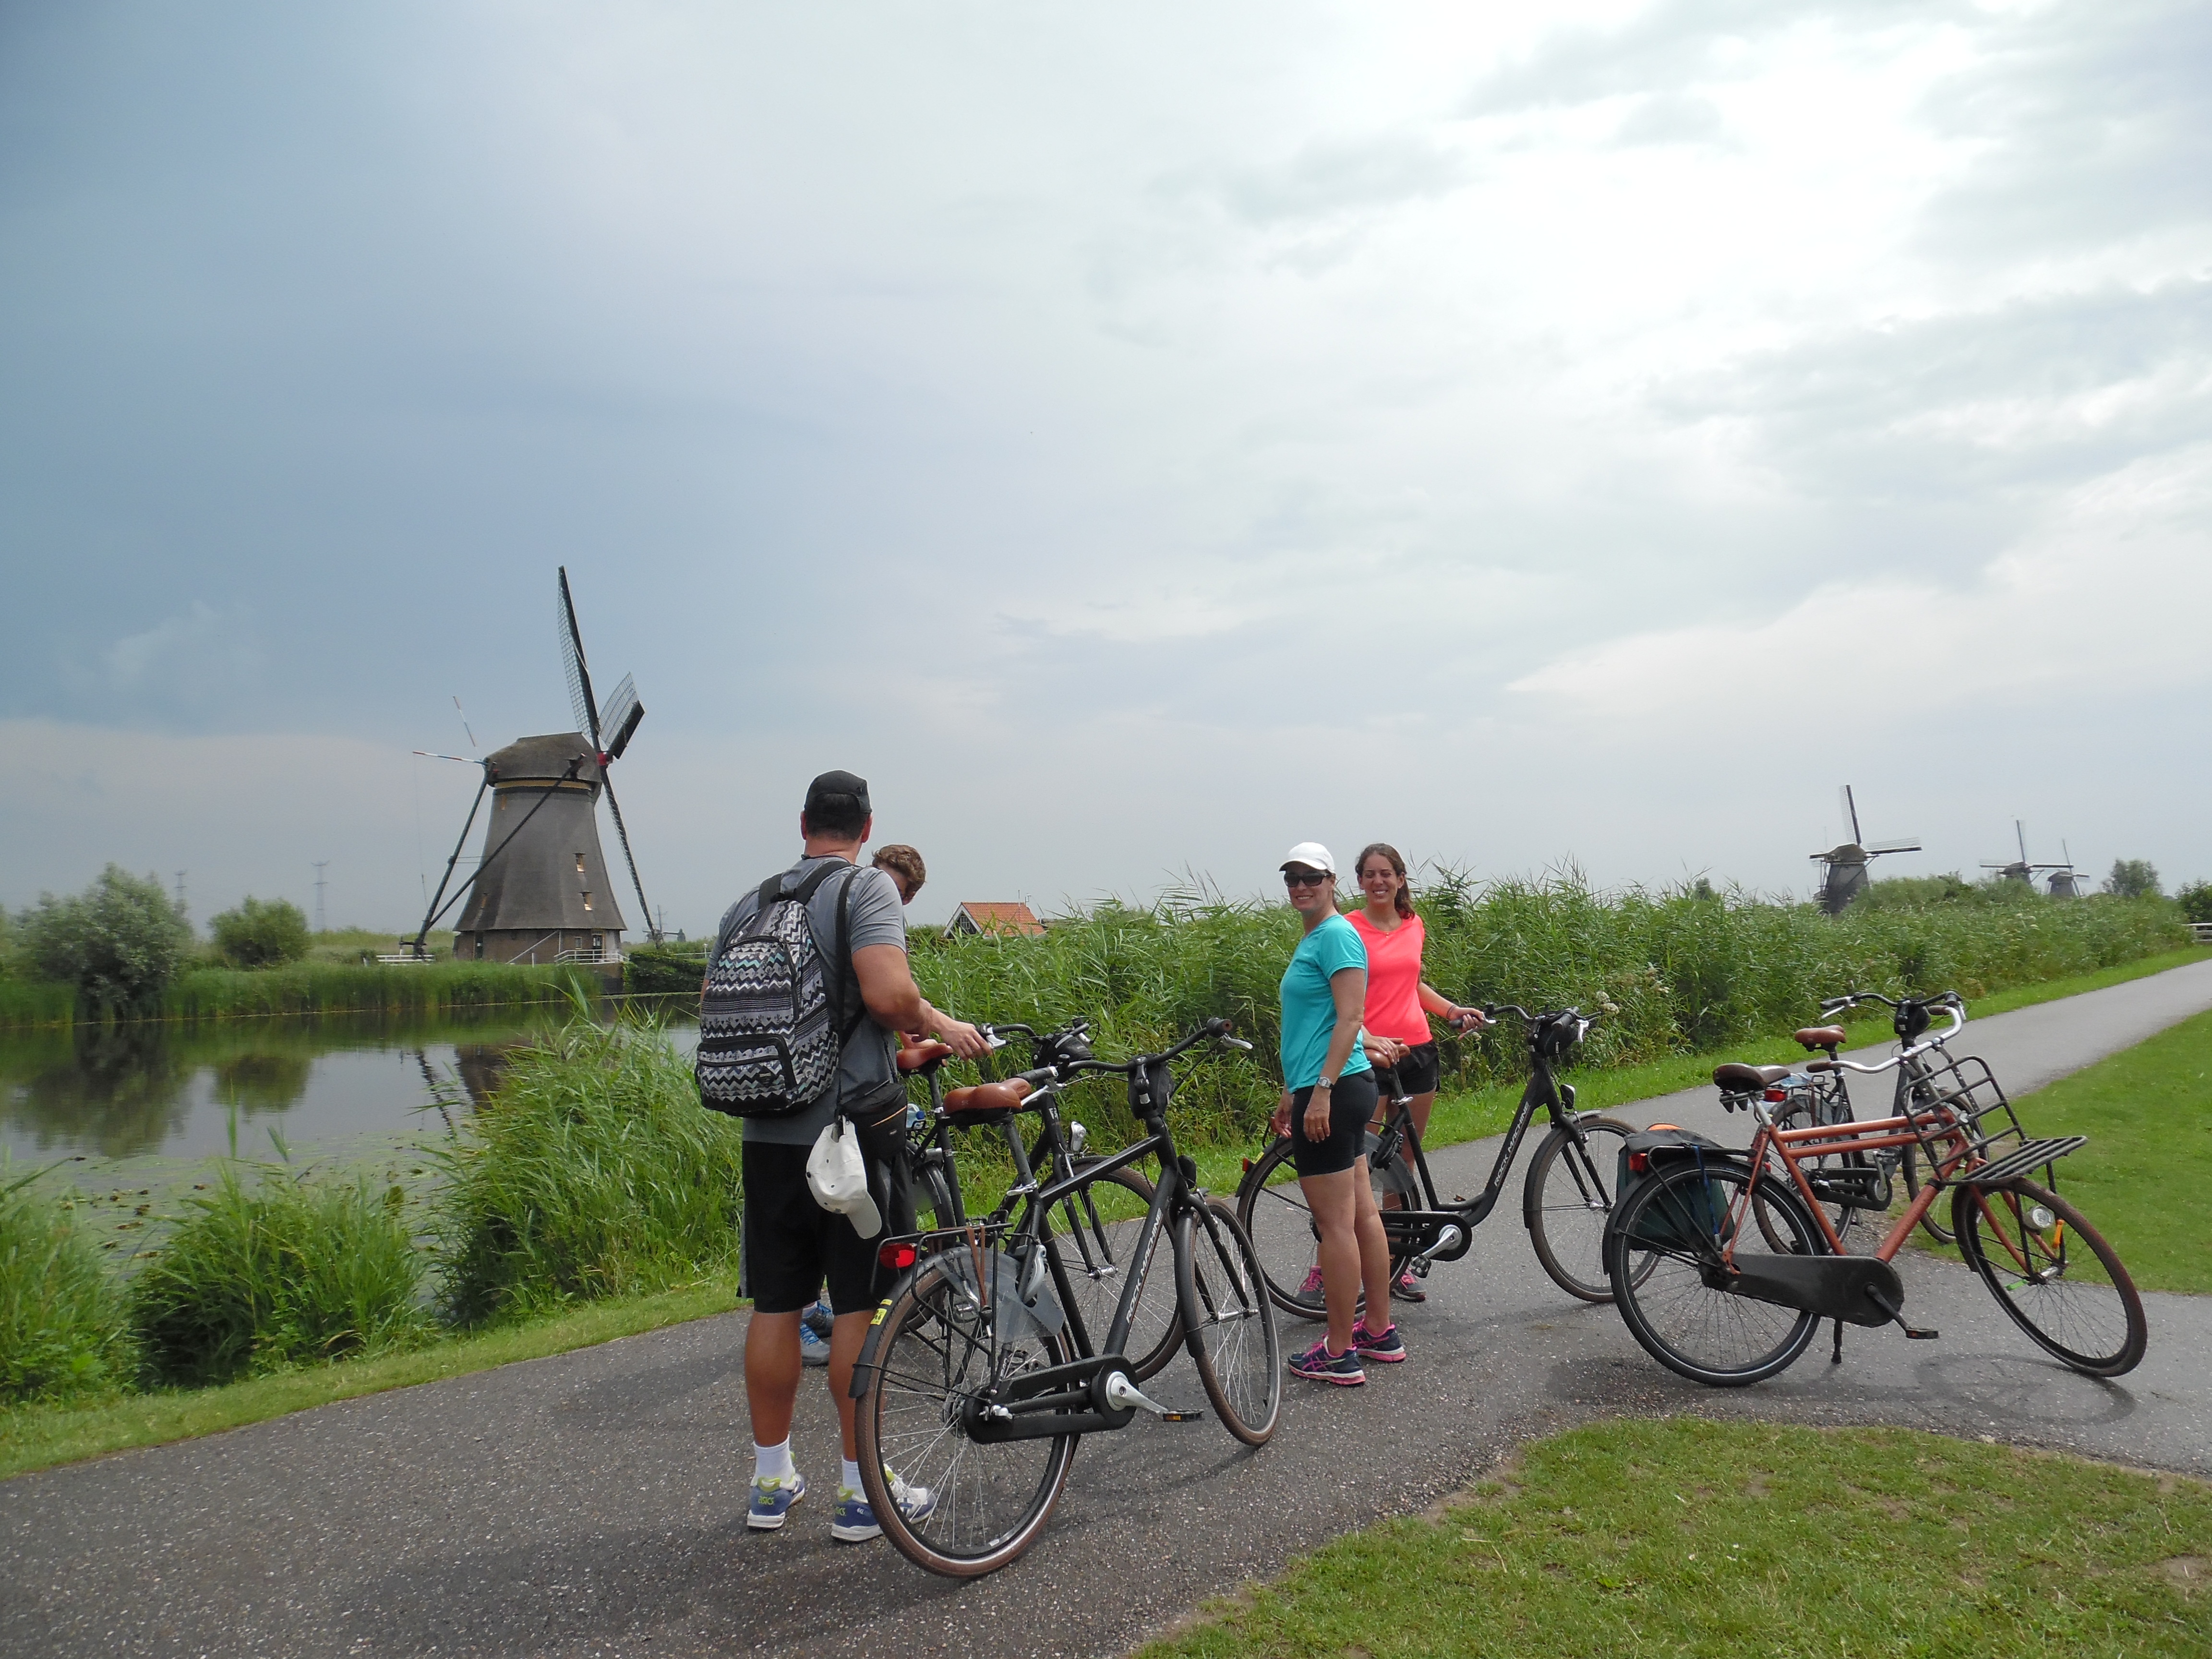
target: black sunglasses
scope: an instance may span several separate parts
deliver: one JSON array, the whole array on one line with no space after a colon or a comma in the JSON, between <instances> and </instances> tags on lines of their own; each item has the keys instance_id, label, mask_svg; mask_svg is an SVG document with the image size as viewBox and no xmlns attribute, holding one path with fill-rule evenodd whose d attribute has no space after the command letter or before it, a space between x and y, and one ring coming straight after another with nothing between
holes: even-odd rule
<instances>
[{"instance_id":1,"label":"black sunglasses","mask_svg":"<svg viewBox=\"0 0 2212 1659\"><path fill-rule=\"evenodd\" d=\"M1283 873L1286 887L1316 886L1331 878L1328 872L1310 870L1285 870Z\"/></svg>"}]
</instances>

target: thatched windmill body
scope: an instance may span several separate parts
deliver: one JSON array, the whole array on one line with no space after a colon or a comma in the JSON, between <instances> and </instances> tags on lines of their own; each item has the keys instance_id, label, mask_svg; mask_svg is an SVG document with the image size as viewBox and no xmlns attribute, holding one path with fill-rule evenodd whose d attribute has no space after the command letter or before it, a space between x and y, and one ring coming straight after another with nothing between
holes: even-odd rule
<instances>
[{"instance_id":1,"label":"thatched windmill body","mask_svg":"<svg viewBox=\"0 0 2212 1659\"><path fill-rule=\"evenodd\" d=\"M1893 853L1923 850L1917 837L1863 843L1851 787L1843 785L1838 794L1843 819L1850 832L1850 839L1831 849L1809 855L1823 867L1823 882L1815 896L1826 914L1839 915L1863 892L1869 881L1869 864L1874 858Z\"/></svg>"},{"instance_id":2,"label":"thatched windmill body","mask_svg":"<svg viewBox=\"0 0 2212 1659\"><path fill-rule=\"evenodd\" d=\"M579 731L523 738L483 759L483 780L416 939L416 950L447 908L467 899L455 926L455 957L523 963L619 961L626 924L597 830L597 805L603 794L610 808L649 938L658 939L608 771L626 750L645 711L626 675L602 713L592 690L564 568L560 572L557 620L564 665ZM487 793L494 799L477 869L448 900L446 891Z\"/></svg>"}]
</instances>

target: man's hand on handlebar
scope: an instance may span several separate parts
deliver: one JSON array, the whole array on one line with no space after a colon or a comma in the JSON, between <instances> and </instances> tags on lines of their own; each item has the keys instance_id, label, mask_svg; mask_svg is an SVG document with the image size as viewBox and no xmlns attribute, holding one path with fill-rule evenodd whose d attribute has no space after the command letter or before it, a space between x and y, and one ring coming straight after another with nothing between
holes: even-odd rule
<instances>
[{"instance_id":1,"label":"man's hand on handlebar","mask_svg":"<svg viewBox=\"0 0 2212 1659\"><path fill-rule=\"evenodd\" d=\"M976 1060L990 1053L995 1045L990 1037L975 1025L939 1014L936 1022L936 1034L939 1039L952 1048L963 1059Z\"/></svg>"}]
</instances>

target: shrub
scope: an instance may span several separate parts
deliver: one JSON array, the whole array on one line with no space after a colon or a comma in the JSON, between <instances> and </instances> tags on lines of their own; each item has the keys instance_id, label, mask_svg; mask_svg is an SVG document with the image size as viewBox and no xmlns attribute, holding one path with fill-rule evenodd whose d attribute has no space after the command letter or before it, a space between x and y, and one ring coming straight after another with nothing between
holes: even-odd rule
<instances>
[{"instance_id":1,"label":"shrub","mask_svg":"<svg viewBox=\"0 0 2212 1659\"><path fill-rule=\"evenodd\" d=\"M2179 889L2176 896L2185 918L2191 922L2201 924L2212 924L2212 881L2200 880Z\"/></svg>"},{"instance_id":2,"label":"shrub","mask_svg":"<svg viewBox=\"0 0 2212 1659\"><path fill-rule=\"evenodd\" d=\"M209 925L217 950L225 960L238 967L252 969L301 959L309 949L309 936L305 915L298 907L283 899L264 902L248 895L235 908L213 916Z\"/></svg>"},{"instance_id":3,"label":"shrub","mask_svg":"<svg viewBox=\"0 0 2212 1659\"><path fill-rule=\"evenodd\" d=\"M135 1369L133 1345L123 1297L68 1211L51 1200L31 1195L18 1186L0 1195L0 1404L105 1392L129 1382Z\"/></svg>"},{"instance_id":4,"label":"shrub","mask_svg":"<svg viewBox=\"0 0 2212 1659\"><path fill-rule=\"evenodd\" d=\"M104 1012L153 1004L177 971L191 942L191 932L180 910L153 876L139 879L112 863L83 893L66 899L42 893L39 903L19 917L22 954L37 977L74 984L86 1000Z\"/></svg>"},{"instance_id":5,"label":"shrub","mask_svg":"<svg viewBox=\"0 0 2212 1659\"><path fill-rule=\"evenodd\" d=\"M707 943L636 946L626 952L623 972L624 990L632 994L698 994L706 970Z\"/></svg>"},{"instance_id":6,"label":"shrub","mask_svg":"<svg viewBox=\"0 0 2212 1659\"><path fill-rule=\"evenodd\" d=\"M2106 892L2124 898L2134 899L2158 896L2161 890L2159 876L2154 866L2144 860L2116 860L2110 874L2102 885Z\"/></svg>"},{"instance_id":7,"label":"shrub","mask_svg":"<svg viewBox=\"0 0 2212 1659\"><path fill-rule=\"evenodd\" d=\"M302 1363L363 1354L416 1340L430 1322L419 1299L424 1262L401 1218L398 1188L379 1192L367 1182L316 1181L270 1166L250 1189L226 1162L209 1194L189 1200L192 1211L131 1286L132 1315L149 1376L159 1382L199 1386Z\"/></svg>"},{"instance_id":8,"label":"shrub","mask_svg":"<svg viewBox=\"0 0 2212 1659\"><path fill-rule=\"evenodd\" d=\"M732 1268L739 1212L739 1125L699 1105L690 1065L648 1019L629 1014L606 1028L595 1024L580 1002L576 1018L545 1042L514 1051L498 1091L465 1121L441 1157L447 1174L438 1221L446 1300L455 1318L469 1323L562 1302L659 1288Z\"/></svg>"}]
</instances>

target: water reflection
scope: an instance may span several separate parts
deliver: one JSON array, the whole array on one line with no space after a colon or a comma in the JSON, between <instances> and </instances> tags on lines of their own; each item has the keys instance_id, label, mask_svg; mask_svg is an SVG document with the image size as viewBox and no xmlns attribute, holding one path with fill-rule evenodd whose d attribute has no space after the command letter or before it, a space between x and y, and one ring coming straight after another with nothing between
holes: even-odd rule
<instances>
[{"instance_id":1,"label":"water reflection","mask_svg":"<svg viewBox=\"0 0 2212 1659\"><path fill-rule=\"evenodd\" d=\"M557 1015L541 1011L502 1011L471 1018L316 1018L81 1027L64 1031L0 1032L0 1140L19 1162L81 1153L109 1159L150 1154L197 1158L226 1150L235 1123L240 1151L263 1152L265 1130L274 1127L293 1145L332 1143L366 1134L421 1130L421 1115L441 1093L452 1106L472 1109L490 1097L514 1049L549 1029Z\"/></svg>"}]
</instances>

